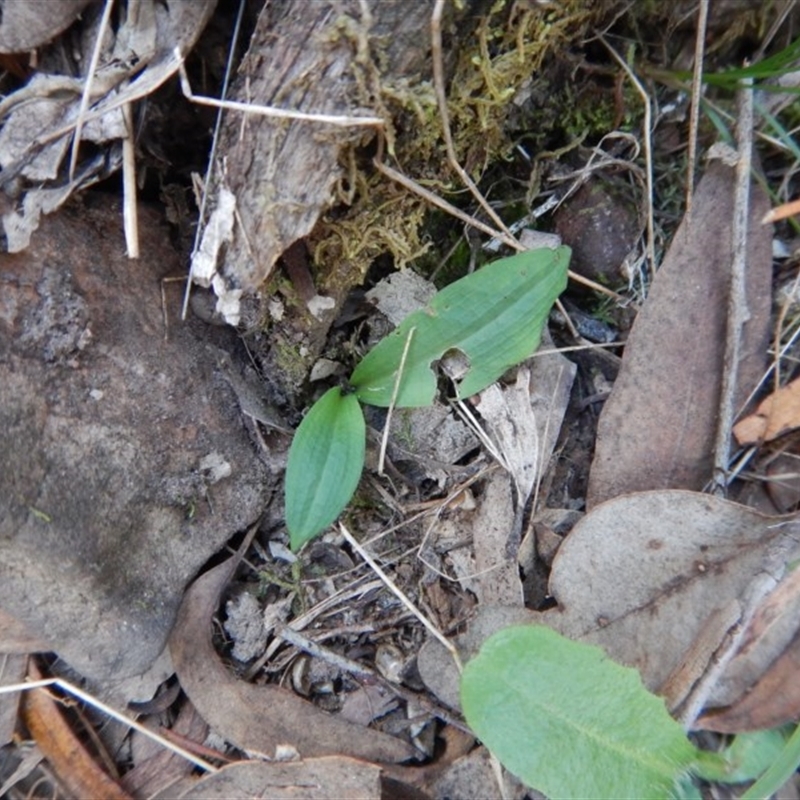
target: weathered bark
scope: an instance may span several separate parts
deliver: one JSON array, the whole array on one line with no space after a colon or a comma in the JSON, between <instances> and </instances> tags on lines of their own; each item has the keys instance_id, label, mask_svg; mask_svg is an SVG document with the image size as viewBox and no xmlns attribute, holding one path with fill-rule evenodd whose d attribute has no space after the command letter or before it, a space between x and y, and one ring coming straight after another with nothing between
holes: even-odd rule
<instances>
[{"instance_id":1,"label":"weathered bark","mask_svg":"<svg viewBox=\"0 0 800 800\"><path fill-rule=\"evenodd\" d=\"M311 122L290 121L248 114L228 113L220 140L217 176L212 183L212 206L224 186L235 194L238 215L231 240L217 268L231 292L256 293L273 271L279 259L291 246L292 280L299 298L290 298L284 320L273 320L268 342L250 341L265 374L275 382L278 394L290 401L296 400L311 367L324 345L329 330L351 289L363 281L365 267L342 258L325 264L310 281L303 240L310 234L322 215L338 202L337 188L342 180L351 189L353 176L347 173L354 151L369 144L376 134L375 128L343 128ZM368 3L371 19L362 18L362 5L356 0L333 0L311 3L306 0L289 0L281 4L267 4L262 12L231 96L236 100L303 111L345 115L373 115L381 111L380 83L384 85L415 87L430 79L430 2L391 0ZM244 321L251 330L260 322L258 312ZM452 26L454 10L450 8L447 23ZM317 293L317 305L308 302Z\"/></svg>"},{"instance_id":2,"label":"weathered bark","mask_svg":"<svg viewBox=\"0 0 800 800\"><path fill-rule=\"evenodd\" d=\"M357 48L369 39L386 42L386 72L394 80L416 77L427 64L429 35L419 35L429 27L430 3L387 0L372 4L372 25L361 18L357 1L309 3L305 0L290 0L281 4L265 4L231 97L239 101L306 112L342 115L375 115L375 109L364 107L372 99L359 90L356 75L369 72L368 64L358 64ZM345 149L373 138L375 129L361 127L341 128L314 122L285 120L239 113L227 114L218 149L226 168L218 179L234 193L241 222L228 249L221 271L235 288L257 289L272 271L278 258L292 243L309 234L322 213L334 203L336 183L345 175L339 159Z\"/></svg>"}]
</instances>

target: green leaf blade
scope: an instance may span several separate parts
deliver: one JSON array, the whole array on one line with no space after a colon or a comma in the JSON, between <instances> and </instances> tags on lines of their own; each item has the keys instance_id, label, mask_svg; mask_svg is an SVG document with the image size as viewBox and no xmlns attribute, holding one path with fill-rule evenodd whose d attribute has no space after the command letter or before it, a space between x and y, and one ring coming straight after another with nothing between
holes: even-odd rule
<instances>
[{"instance_id":1,"label":"green leaf blade","mask_svg":"<svg viewBox=\"0 0 800 800\"><path fill-rule=\"evenodd\" d=\"M366 435L365 421L357 398L352 394L344 395L337 386L327 392L315 403L296 431L289 453L285 481L285 515L292 550L296 551L335 520L350 500L357 487L364 464Z\"/></svg>"},{"instance_id":2,"label":"green leaf blade","mask_svg":"<svg viewBox=\"0 0 800 800\"><path fill-rule=\"evenodd\" d=\"M396 330L379 343L361 362L352 375L351 381L361 402L384 407L390 405L399 367L408 336L413 329L396 403L398 407L426 406L432 403L436 387L436 377L430 365L449 350L458 349L469 359L470 368L459 386L459 396L467 397L478 392L496 380L510 367L522 361L534 352L541 338L541 332L554 301L566 287L568 265L571 252L567 246L555 250L541 249L525 252L492 263L441 290L426 309L409 315Z\"/></svg>"},{"instance_id":3,"label":"green leaf blade","mask_svg":"<svg viewBox=\"0 0 800 800\"><path fill-rule=\"evenodd\" d=\"M669 716L662 700L646 691L637 672L611 662L599 648L570 641L545 626L514 626L496 633L485 642L478 656L466 665L461 682L461 704L470 727L509 770L532 787L553 798L572 797L580 798L603 797L626 798L669 797L678 779L695 763L696 751L677 722Z\"/></svg>"}]
</instances>

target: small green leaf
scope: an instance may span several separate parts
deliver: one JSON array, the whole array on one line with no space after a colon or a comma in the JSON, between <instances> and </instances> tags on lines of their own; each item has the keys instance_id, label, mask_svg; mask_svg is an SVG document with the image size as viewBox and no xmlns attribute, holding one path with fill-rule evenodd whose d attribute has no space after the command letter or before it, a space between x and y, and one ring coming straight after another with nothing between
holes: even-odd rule
<instances>
[{"instance_id":1,"label":"small green leaf","mask_svg":"<svg viewBox=\"0 0 800 800\"><path fill-rule=\"evenodd\" d=\"M339 388L335 387L324 394L312 407L295 433L289 453L285 481L285 515L292 550L296 551L335 520L350 500L358 484L364 463L366 433L364 420L358 400L354 394L343 395Z\"/></svg>"},{"instance_id":2,"label":"small green leaf","mask_svg":"<svg viewBox=\"0 0 800 800\"><path fill-rule=\"evenodd\" d=\"M788 737L784 728L739 733L735 736L731 744L720 753L702 751L694 772L703 780L730 783L740 783L754 780L767 770L779 757L786 743Z\"/></svg>"},{"instance_id":3,"label":"small green leaf","mask_svg":"<svg viewBox=\"0 0 800 800\"><path fill-rule=\"evenodd\" d=\"M537 249L496 261L446 287L435 296L428 308L411 314L388 336L369 352L354 371L351 381L361 402L386 407L390 404L402 355L410 329L415 329L408 351L396 403L397 407L417 407L431 404L435 395L436 377L430 366L449 350L459 349L469 360L469 369L458 387L460 397L467 397L480 391L496 380L510 367L530 356L539 344L542 329L553 303L566 286L568 265L571 252L567 246L555 250Z\"/></svg>"},{"instance_id":4,"label":"small green leaf","mask_svg":"<svg viewBox=\"0 0 800 800\"><path fill-rule=\"evenodd\" d=\"M466 665L461 682L462 707L469 726L506 767L527 784L552 798L668 798L676 783L692 766L698 753L677 722L670 717L662 700L646 691L637 672L610 661L600 648L572 641L544 626L529 625L508 627L487 639L477 656Z\"/></svg>"}]
</instances>

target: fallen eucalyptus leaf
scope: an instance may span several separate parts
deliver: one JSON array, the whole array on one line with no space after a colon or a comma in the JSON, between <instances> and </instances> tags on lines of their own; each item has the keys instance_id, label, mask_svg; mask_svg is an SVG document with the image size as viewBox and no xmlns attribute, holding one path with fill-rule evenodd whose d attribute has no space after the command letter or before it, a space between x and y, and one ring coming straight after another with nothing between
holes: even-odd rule
<instances>
[{"instance_id":1,"label":"fallen eucalyptus leaf","mask_svg":"<svg viewBox=\"0 0 800 800\"><path fill-rule=\"evenodd\" d=\"M779 581L785 562L800 555L797 520L764 516L747 507L707 495L679 490L634 493L600 504L575 525L557 553L550 576L549 590L560 606L541 615L541 621L571 638L601 645L614 660L639 669L649 690L660 690L666 681L683 669L689 687L702 673L733 621L725 616L739 604L744 607L754 586L767 579ZM709 651L702 655L694 645L705 637ZM718 626L716 638L707 628Z\"/></svg>"},{"instance_id":2,"label":"fallen eucalyptus leaf","mask_svg":"<svg viewBox=\"0 0 800 800\"><path fill-rule=\"evenodd\" d=\"M701 489L711 476L725 354L725 331L733 236L731 231L735 177L734 169L712 161L699 184L690 210L676 233L627 340L622 367L601 413L586 499L587 509L628 492L659 489ZM747 305L749 316L742 335L737 378L737 407L757 384L764 369L770 322L772 265L770 228L759 221L770 205L765 194L754 182L751 194L747 256Z\"/></svg>"},{"instance_id":3,"label":"fallen eucalyptus leaf","mask_svg":"<svg viewBox=\"0 0 800 800\"><path fill-rule=\"evenodd\" d=\"M382 732L350 723L335 715L329 714L284 688L273 684L258 686L237 678L223 665L212 644L212 619L222 589L230 579L234 560L230 559L200 576L186 591L170 640L170 651L181 686L203 719L220 735L241 749L273 754L280 745L288 744L296 748L303 757L342 755L382 762L401 762L414 756L414 749L407 743Z\"/></svg>"},{"instance_id":4,"label":"fallen eucalyptus leaf","mask_svg":"<svg viewBox=\"0 0 800 800\"><path fill-rule=\"evenodd\" d=\"M554 301L566 287L570 248L562 247L555 250L543 249L525 252L494 262L440 290L426 309L413 313L362 360L352 375L351 383L362 402L385 407L390 405L407 340L411 336L395 405L399 407L425 406L433 403L437 377L431 367L433 361L454 350L460 351L468 360L469 368L458 387L459 397L470 397L495 381L509 368L531 355L538 345L544 324Z\"/></svg>"},{"instance_id":5,"label":"fallen eucalyptus leaf","mask_svg":"<svg viewBox=\"0 0 800 800\"><path fill-rule=\"evenodd\" d=\"M178 796L187 800L209 800L228 797L268 797L272 800L294 800L301 797L305 800L378 800L381 796L380 767L366 762L349 758L330 756L294 762L280 762L246 761L230 764L203 778Z\"/></svg>"}]
</instances>

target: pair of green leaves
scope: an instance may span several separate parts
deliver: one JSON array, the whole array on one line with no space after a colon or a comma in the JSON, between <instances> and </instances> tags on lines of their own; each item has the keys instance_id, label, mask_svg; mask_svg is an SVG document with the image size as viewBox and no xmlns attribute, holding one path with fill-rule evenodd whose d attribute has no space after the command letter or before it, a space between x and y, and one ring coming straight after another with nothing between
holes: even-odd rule
<instances>
[{"instance_id":1,"label":"pair of green leaves","mask_svg":"<svg viewBox=\"0 0 800 800\"><path fill-rule=\"evenodd\" d=\"M291 548L296 551L333 522L347 505L357 486L363 468L365 449L365 426L360 402L388 408L396 390L396 407L418 407L433 403L437 380L431 364L449 351L458 350L467 358L470 367L457 387L461 398L477 393L499 378L507 369L529 357L538 346L543 327L554 301L566 287L570 248L532 250L494 262L438 292L427 308L411 314L363 359L352 374L348 393L334 387L324 394L310 410L296 432L289 454L285 483L286 523L290 533Z\"/></svg>"}]
</instances>

